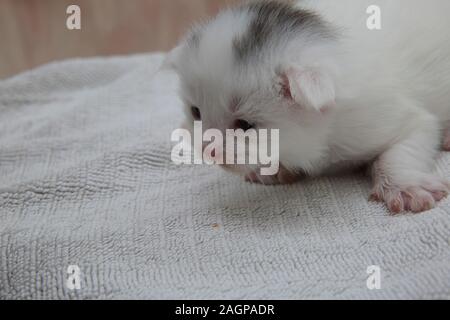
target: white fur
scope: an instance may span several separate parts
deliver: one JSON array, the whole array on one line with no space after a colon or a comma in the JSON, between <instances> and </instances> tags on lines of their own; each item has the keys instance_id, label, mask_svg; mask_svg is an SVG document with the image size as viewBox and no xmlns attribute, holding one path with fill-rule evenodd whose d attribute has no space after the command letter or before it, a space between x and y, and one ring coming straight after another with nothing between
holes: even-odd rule
<instances>
[{"instance_id":1,"label":"white fur","mask_svg":"<svg viewBox=\"0 0 450 320\"><path fill-rule=\"evenodd\" d=\"M374 197L386 202L391 211L398 212L403 210L422 211L430 208L448 192L449 184L433 174L433 160L438 151L444 126L450 123L450 26L450 0L436 0L428 2L420 0L377 0L382 12L382 31L369 31L366 26L366 8L373 3L365 0L316 0L299 2L299 6L308 8L324 17L342 36L337 43L300 34L295 39L271 49L263 66L249 63L245 68L237 67L231 50L233 38L246 32L250 18L249 12L225 11L204 28L199 50L195 51L182 44L169 58L181 79L182 94L187 106L196 105L201 109L205 128L227 129L237 117L251 121L259 127L280 129L280 159L283 167L317 174L342 165L373 161ZM291 76L293 102L280 95L280 75L289 75L289 69ZM234 99L240 100L237 111L229 110Z\"/></svg>"}]
</instances>

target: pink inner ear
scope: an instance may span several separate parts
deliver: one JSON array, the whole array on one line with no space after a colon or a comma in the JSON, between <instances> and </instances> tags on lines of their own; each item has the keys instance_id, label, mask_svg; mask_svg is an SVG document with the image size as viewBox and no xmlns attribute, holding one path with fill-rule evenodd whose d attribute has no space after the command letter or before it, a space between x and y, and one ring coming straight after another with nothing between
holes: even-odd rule
<instances>
[{"instance_id":1,"label":"pink inner ear","mask_svg":"<svg viewBox=\"0 0 450 320\"><path fill-rule=\"evenodd\" d=\"M281 75L282 87L281 94L286 98L293 101L304 109L316 111L325 112L327 108L332 108L335 100L335 94L333 81L327 74L315 69L301 69L289 68Z\"/></svg>"}]
</instances>

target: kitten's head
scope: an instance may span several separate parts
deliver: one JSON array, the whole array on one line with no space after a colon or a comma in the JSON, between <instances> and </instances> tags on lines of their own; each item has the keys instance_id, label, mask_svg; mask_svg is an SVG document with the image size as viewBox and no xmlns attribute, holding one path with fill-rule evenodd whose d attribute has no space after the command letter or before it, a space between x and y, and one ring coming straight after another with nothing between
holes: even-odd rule
<instances>
[{"instance_id":1,"label":"kitten's head","mask_svg":"<svg viewBox=\"0 0 450 320\"><path fill-rule=\"evenodd\" d=\"M224 11L211 21L194 28L178 47L169 54L166 63L178 73L181 81L181 95L185 105L186 125L190 128L195 120L202 120L203 130L214 128L224 131L228 129L280 129L280 162L288 169L311 170L318 158L322 156L329 120L329 115L332 111L335 99L335 89L334 80L336 69L333 55L336 50L336 35L326 23L314 13L297 8L292 5L275 1L260 1ZM235 166L236 171L246 174L250 168L245 166Z\"/></svg>"}]
</instances>

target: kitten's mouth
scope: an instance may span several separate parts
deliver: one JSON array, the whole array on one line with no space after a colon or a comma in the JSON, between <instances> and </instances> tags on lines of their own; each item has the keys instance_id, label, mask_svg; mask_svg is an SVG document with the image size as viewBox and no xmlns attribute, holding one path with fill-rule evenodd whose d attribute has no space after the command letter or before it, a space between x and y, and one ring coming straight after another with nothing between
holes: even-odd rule
<instances>
[{"instance_id":1,"label":"kitten's mouth","mask_svg":"<svg viewBox=\"0 0 450 320\"><path fill-rule=\"evenodd\" d=\"M249 170L248 166L244 165L235 165L223 164L219 164L219 166L227 171L231 172L235 174L244 175L245 173L249 171Z\"/></svg>"}]
</instances>

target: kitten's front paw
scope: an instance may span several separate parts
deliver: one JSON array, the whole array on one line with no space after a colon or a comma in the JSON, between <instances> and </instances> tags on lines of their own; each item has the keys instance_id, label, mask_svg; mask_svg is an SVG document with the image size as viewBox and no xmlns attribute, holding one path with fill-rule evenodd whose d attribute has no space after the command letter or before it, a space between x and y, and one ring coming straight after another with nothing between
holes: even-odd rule
<instances>
[{"instance_id":1,"label":"kitten's front paw","mask_svg":"<svg viewBox=\"0 0 450 320\"><path fill-rule=\"evenodd\" d=\"M450 190L450 184L442 178L436 177L430 177L420 185L414 185L407 187L399 187L392 184L376 184L373 189L370 199L374 201L380 201L385 202L388 208L394 215L404 211L410 211L418 213L430 210L436 206L437 202L447 197Z\"/></svg>"},{"instance_id":2,"label":"kitten's front paw","mask_svg":"<svg viewBox=\"0 0 450 320\"><path fill-rule=\"evenodd\" d=\"M251 172L245 176L245 180L248 182L261 184L266 185L271 185L290 184L294 183L298 181L300 177L298 174L293 173L282 167L281 166L277 174L272 176L262 175L256 172Z\"/></svg>"}]
</instances>

